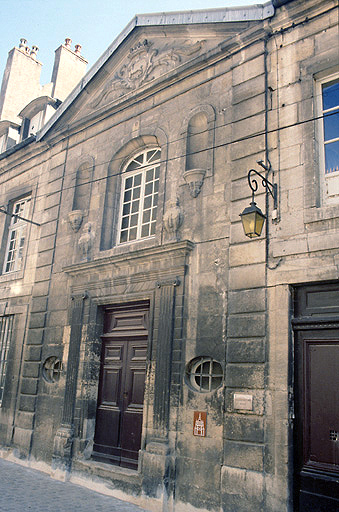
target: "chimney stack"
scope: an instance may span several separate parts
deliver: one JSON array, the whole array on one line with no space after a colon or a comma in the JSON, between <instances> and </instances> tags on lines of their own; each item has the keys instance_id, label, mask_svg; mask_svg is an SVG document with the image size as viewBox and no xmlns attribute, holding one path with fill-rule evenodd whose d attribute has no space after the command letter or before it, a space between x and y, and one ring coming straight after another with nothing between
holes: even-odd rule
<instances>
[{"instance_id":1,"label":"chimney stack","mask_svg":"<svg viewBox=\"0 0 339 512\"><path fill-rule=\"evenodd\" d=\"M5 70L3 77L0 95L0 120L6 120L21 124L21 120L17 114L32 100L39 96L40 86L40 77L42 64L36 60L36 54L38 50L38 46L33 46L31 51L25 38L20 38L19 48L15 47L9 52Z\"/></svg>"},{"instance_id":2,"label":"chimney stack","mask_svg":"<svg viewBox=\"0 0 339 512\"><path fill-rule=\"evenodd\" d=\"M82 78L85 74L86 68L88 62L81 56L81 45L79 44L75 45L75 50L72 50L71 44L72 40L69 38L65 38L65 43L55 50L55 58L51 81L53 82L52 96L57 99L63 101L70 93Z\"/></svg>"}]
</instances>

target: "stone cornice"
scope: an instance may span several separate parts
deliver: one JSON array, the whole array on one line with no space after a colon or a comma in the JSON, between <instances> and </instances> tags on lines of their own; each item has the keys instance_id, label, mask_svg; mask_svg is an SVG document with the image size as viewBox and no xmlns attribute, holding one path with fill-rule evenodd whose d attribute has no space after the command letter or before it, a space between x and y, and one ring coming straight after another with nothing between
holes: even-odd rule
<instances>
[{"instance_id":1,"label":"stone cornice","mask_svg":"<svg viewBox=\"0 0 339 512\"><path fill-rule=\"evenodd\" d=\"M123 266L128 267L132 265L137 265L143 263L153 263L175 258L184 258L194 249L194 243L188 240L170 243L150 248L138 250L131 252L118 254L105 257L99 257L94 260L70 265L63 268L64 272L70 276L74 276L88 272L93 270L97 271L105 268L118 266L120 271ZM148 274L158 275L159 273L153 266L152 269Z\"/></svg>"},{"instance_id":2,"label":"stone cornice","mask_svg":"<svg viewBox=\"0 0 339 512\"><path fill-rule=\"evenodd\" d=\"M29 141L23 145L19 143L0 155L0 177L14 170L14 174L12 177L27 171L42 164L48 160L50 156L49 150L49 146L44 142L37 143L34 135L22 142ZM11 153L10 150L14 150Z\"/></svg>"}]
</instances>

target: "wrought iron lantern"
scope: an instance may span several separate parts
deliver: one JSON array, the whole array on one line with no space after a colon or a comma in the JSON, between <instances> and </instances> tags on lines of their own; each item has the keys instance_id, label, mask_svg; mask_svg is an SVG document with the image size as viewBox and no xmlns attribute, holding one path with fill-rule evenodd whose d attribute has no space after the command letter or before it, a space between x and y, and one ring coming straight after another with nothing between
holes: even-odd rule
<instances>
[{"instance_id":1,"label":"wrought iron lantern","mask_svg":"<svg viewBox=\"0 0 339 512\"><path fill-rule=\"evenodd\" d=\"M251 238L256 238L261 236L262 230L266 217L266 216L255 203L254 199L254 195L258 188L258 181L252 176L254 174L260 177L262 185L273 198L274 202L274 211L277 207L277 185L270 182L260 173L254 169L250 169L248 172L248 181L250 188L252 191L252 200L249 207L245 208L240 215L245 235ZM267 170L269 170L263 163L261 160L257 163Z\"/></svg>"}]
</instances>

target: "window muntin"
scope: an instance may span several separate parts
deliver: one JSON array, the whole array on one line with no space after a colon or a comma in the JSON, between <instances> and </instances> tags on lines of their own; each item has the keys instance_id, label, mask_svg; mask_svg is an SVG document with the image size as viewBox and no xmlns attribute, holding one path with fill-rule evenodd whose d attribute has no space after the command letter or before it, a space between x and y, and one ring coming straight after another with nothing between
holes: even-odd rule
<instances>
[{"instance_id":1,"label":"window muntin","mask_svg":"<svg viewBox=\"0 0 339 512\"><path fill-rule=\"evenodd\" d=\"M202 356L193 360L187 365L186 374L188 382L193 389L200 392L205 393L213 391L217 389L222 385L223 379L223 370L221 364L209 357Z\"/></svg>"},{"instance_id":2,"label":"window muntin","mask_svg":"<svg viewBox=\"0 0 339 512\"><path fill-rule=\"evenodd\" d=\"M8 316L0 316L0 408L3 400L5 381L8 357L8 352L11 338L13 326L13 321L14 315Z\"/></svg>"},{"instance_id":3,"label":"window muntin","mask_svg":"<svg viewBox=\"0 0 339 512\"><path fill-rule=\"evenodd\" d=\"M6 254L3 272L8 273L20 270L22 267L23 254L27 229L27 222L16 216L17 214L21 217L27 218L29 213L31 198L27 197L18 201L13 204L12 215L9 228L7 245L6 250Z\"/></svg>"},{"instance_id":4,"label":"window muntin","mask_svg":"<svg viewBox=\"0 0 339 512\"><path fill-rule=\"evenodd\" d=\"M323 121L324 143L325 174L330 174L339 171L339 79L338 79L322 84L322 113L324 117Z\"/></svg>"},{"instance_id":5,"label":"window muntin","mask_svg":"<svg viewBox=\"0 0 339 512\"><path fill-rule=\"evenodd\" d=\"M145 150L134 157L127 166L123 177L119 235L118 243L120 244L150 237L155 235L158 198L159 189L160 157L161 153L159 148L155 148Z\"/></svg>"}]
</instances>

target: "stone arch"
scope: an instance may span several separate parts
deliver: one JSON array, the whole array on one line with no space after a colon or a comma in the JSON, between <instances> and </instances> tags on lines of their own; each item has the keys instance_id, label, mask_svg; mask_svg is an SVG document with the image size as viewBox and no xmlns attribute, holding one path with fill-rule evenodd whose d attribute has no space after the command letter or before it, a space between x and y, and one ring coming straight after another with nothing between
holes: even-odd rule
<instances>
[{"instance_id":1,"label":"stone arch","mask_svg":"<svg viewBox=\"0 0 339 512\"><path fill-rule=\"evenodd\" d=\"M117 229L117 223L119 211L120 190L121 182L121 175L127 163L133 155L148 147L159 147L161 150L162 169L166 166L164 164L167 160L167 138L163 130L157 129L153 134L149 133L141 134L132 139L128 139L123 143L121 147L113 156L108 167L107 180L101 237L100 250L107 250L112 248L115 244Z\"/></svg>"},{"instance_id":2,"label":"stone arch","mask_svg":"<svg viewBox=\"0 0 339 512\"><path fill-rule=\"evenodd\" d=\"M91 193L93 175L94 167L94 158L87 155L80 163L77 169L75 177L75 184L73 200L72 210L80 210L87 211L89 208Z\"/></svg>"},{"instance_id":3,"label":"stone arch","mask_svg":"<svg viewBox=\"0 0 339 512\"><path fill-rule=\"evenodd\" d=\"M185 146L184 150L185 158L184 172L190 170L197 168L203 168L206 172L207 176L212 174L213 170L213 152L215 129L215 109L210 105L199 105L188 113L183 122L181 132Z\"/></svg>"},{"instance_id":4,"label":"stone arch","mask_svg":"<svg viewBox=\"0 0 339 512\"><path fill-rule=\"evenodd\" d=\"M208 122L206 114L203 112L198 112L188 121L186 140L186 159L185 170L189 170L201 167L206 170L207 164L208 132Z\"/></svg>"}]
</instances>

